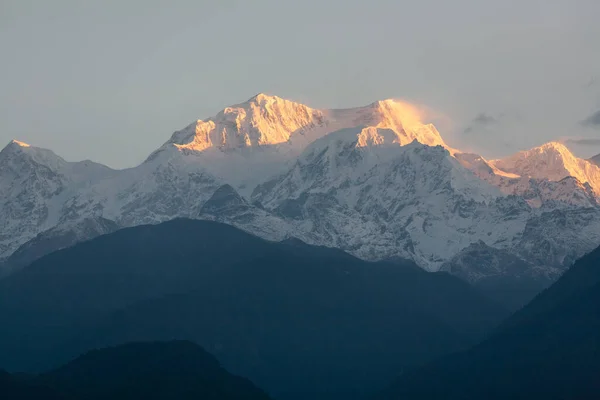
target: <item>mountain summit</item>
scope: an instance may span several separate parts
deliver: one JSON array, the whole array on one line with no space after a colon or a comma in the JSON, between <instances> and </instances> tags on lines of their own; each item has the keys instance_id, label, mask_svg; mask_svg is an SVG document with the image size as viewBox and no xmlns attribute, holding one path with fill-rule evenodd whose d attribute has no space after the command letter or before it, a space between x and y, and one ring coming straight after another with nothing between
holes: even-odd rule
<instances>
[{"instance_id":1,"label":"mountain summit","mask_svg":"<svg viewBox=\"0 0 600 400\"><path fill-rule=\"evenodd\" d=\"M527 151L522 151L512 156L502 159L492 161L492 164L499 169L508 172L537 179L546 179L550 181L559 181L570 176L575 178L584 183L588 182L598 196L600 193L600 167L592 162L577 157L564 145L558 142L551 142Z\"/></svg>"},{"instance_id":2,"label":"mountain summit","mask_svg":"<svg viewBox=\"0 0 600 400\"><path fill-rule=\"evenodd\" d=\"M246 195L259 183L285 172L295 160L310 144L332 132L360 126L365 128L386 129L393 131L393 136L370 141L371 144L385 144L406 145L415 140L430 146L440 145L449 149L433 125L423 123L424 113L416 107L405 102L390 99L375 102L367 106L347 109L315 109L296 102L260 93L245 102L225 108L213 117L197 121L174 133L166 143L149 157L148 161L161 157L165 160L183 156L188 163L199 164L214 176L232 184Z\"/></svg>"},{"instance_id":3,"label":"mountain summit","mask_svg":"<svg viewBox=\"0 0 600 400\"><path fill-rule=\"evenodd\" d=\"M0 151L0 162L2 166L6 168L10 165L14 165L25 159L29 160L29 162L45 166L53 170L61 169L67 162L50 150L34 147L26 143L16 140L12 140L5 148Z\"/></svg>"},{"instance_id":4,"label":"mountain summit","mask_svg":"<svg viewBox=\"0 0 600 400\"><path fill-rule=\"evenodd\" d=\"M199 120L181 131L176 132L167 144L174 144L177 148L198 151L203 151L210 148L218 148L225 151L241 148L276 145L293 141L324 125L324 116L322 112L297 103L274 96L269 96L261 93L243 103L228 107L221 111L214 117L204 120Z\"/></svg>"},{"instance_id":5,"label":"mountain summit","mask_svg":"<svg viewBox=\"0 0 600 400\"><path fill-rule=\"evenodd\" d=\"M445 145L439 133L432 125L426 125L421 121L423 114L416 107L404 102L391 99L375 102L368 106L350 109L322 110L313 109L305 105L275 96L271 96L261 93L240 104L225 108L214 117L204 120L200 120L175 133L167 143L182 149L202 151L212 148L218 148L224 151L236 149L287 144L300 151L313 141L333 131L360 125L389 129L396 132L398 144L407 144L415 140L428 145Z\"/></svg>"},{"instance_id":6,"label":"mountain summit","mask_svg":"<svg viewBox=\"0 0 600 400\"><path fill-rule=\"evenodd\" d=\"M26 148L31 147L30 145L24 142L15 139L11 141L7 147L14 146L16 146Z\"/></svg>"}]
</instances>

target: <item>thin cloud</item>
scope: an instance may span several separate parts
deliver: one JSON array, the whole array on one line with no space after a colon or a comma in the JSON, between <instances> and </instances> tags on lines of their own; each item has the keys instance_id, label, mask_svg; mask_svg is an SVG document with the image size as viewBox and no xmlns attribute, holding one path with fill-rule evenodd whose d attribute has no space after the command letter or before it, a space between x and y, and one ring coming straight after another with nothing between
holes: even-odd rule
<instances>
[{"instance_id":1,"label":"thin cloud","mask_svg":"<svg viewBox=\"0 0 600 400\"><path fill-rule=\"evenodd\" d=\"M595 78L596 77L592 76L589 81L585 84L585 88L590 88L594 86L595 86Z\"/></svg>"},{"instance_id":2,"label":"thin cloud","mask_svg":"<svg viewBox=\"0 0 600 400\"><path fill-rule=\"evenodd\" d=\"M496 118L492 116L485 113L479 113L473 120L473 122L478 124L481 125L488 125L495 124L498 122Z\"/></svg>"},{"instance_id":3,"label":"thin cloud","mask_svg":"<svg viewBox=\"0 0 600 400\"><path fill-rule=\"evenodd\" d=\"M488 126L495 125L499 122L497 118L484 112L480 112L471 122L464 131L466 133L470 133L479 128L483 128Z\"/></svg>"},{"instance_id":4,"label":"thin cloud","mask_svg":"<svg viewBox=\"0 0 600 400\"><path fill-rule=\"evenodd\" d=\"M582 121L582 125L586 126L587 127L600 128L600 110L599 110L584 120Z\"/></svg>"},{"instance_id":5,"label":"thin cloud","mask_svg":"<svg viewBox=\"0 0 600 400\"><path fill-rule=\"evenodd\" d=\"M566 138L562 138L561 142L565 144L585 145L588 146L600 146L600 138L575 137L564 137Z\"/></svg>"}]
</instances>

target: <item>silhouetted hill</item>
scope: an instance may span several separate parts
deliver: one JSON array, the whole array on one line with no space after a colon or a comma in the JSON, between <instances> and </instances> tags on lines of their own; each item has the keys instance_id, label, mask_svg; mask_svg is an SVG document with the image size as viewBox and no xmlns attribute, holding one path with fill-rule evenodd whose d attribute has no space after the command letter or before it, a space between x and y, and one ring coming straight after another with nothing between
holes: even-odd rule
<instances>
[{"instance_id":1,"label":"silhouetted hill","mask_svg":"<svg viewBox=\"0 0 600 400\"><path fill-rule=\"evenodd\" d=\"M600 247L580 259L553 285L539 294L534 300L520 311L516 313L503 323L501 328L507 328L520 322L524 322L550 311L556 307L574 296L580 295L588 289L600 283Z\"/></svg>"},{"instance_id":2,"label":"silhouetted hill","mask_svg":"<svg viewBox=\"0 0 600 400\"><path fill-rule=\"evenodd\" d=\"M116 347L90 351L84 355L55 370L38 376L19 379L6 373L0 373L0 392L2 400L172 400L200 399L213 400L241 399L248 400L267 400L271 397L247 380L230 374L222 368L215 358L193 343L184 341L137 343L127 344Z\"/></svg>"},{"instance_id":3,"label":"silhouetted hill","mask_svg":"<svg viewBox=\"0 0 600 400\"><path fill-rule=\"evenodd\" d=\"M133 341L184 339L196 342L218 357L228 370L247 377L279 398L344 398L374 390L388 383L402 369L473 344L496 326L506 313L462 281L445 273L431 274L410 265L365 262L338 250L312 246L298 241L268 242L226 225L204 221L177 220L161 224L122 230L47 256L0 283L0 364L15 370L37 370L54 366L89 349Z\"/></svg>"},{"instance_id":4,"label":"silhouetted hill","mask_svg":"<svg viewBox=\"0 0 600 400\"><path fill-rule=\"evenodd\" d=\"M103 399L128 400L212 399L217 400L236 399L253 400L266 400L270 397L247 380L230 374L220 366L215 358L193 343L185 341L172 341L170 342L135 343L99 350L94 350L51 372L40 376L38 380L73 399L99 400Z\"/></svg>"},{"instance_id":5,"label":"silhouetted hill","mask_svg":"<svg viewBox=\"0 0 600 400\"><path fill-rule=\"evenodd\" d=\"M556 283L502 325L494 335L479 345L469 350L437 361L423 368L414 370L402 376L382 398L387 399L483 399L596 399L600 397L600 248L581 259Z\"/></svg>"},{"instance_id":6,"label":"silhouetted hill","mask_svg":"<svg viewBox=\"0 0 600 400\"><path fill-rule=\"evenodd\" d=\"M68 400L63 396L59 395L57 392L50 388L28 380L23 380L11 375L4 371L0 370L0 397L4 400Z\"/></svg>"}]
</instances>

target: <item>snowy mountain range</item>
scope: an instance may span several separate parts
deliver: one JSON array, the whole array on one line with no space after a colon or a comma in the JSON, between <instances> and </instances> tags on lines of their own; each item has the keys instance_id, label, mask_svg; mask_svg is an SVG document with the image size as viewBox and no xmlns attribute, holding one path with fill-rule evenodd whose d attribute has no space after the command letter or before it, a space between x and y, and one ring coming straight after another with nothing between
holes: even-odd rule
<instances>
[{"instance_id":1,"label":"snowy mountain range","mask_svg":"<svg viewBox=\"0 0 600 400\"><path fill-rule=\"evenodd\" d=\"M0 260L4 260L4 273L25 265L43 254L123 227L156 223L180 217L223 221L273 241L294 237L309 243L340 248L367 260L400 258L413 260L428 271L449 270L472 282L494 275L506 275L525 268L527 274L554 278L574 260L600 245L600 167L590 160L577 159L564 145L554 142L495 161L449 147L434 126L423 122L424 116L415 106L395 100L379 101L365 107L340 110L319 110L273 96L259 94L246 102L225 109L212 118L197 121L177 132L138 167L118 171L90 161L68 162L50 151L14 141L0 152ZM517 268L500 268L496 263L509 257L523 261ZM464 264L484 252L489 267Z\"/></svg>"}]
</instances>

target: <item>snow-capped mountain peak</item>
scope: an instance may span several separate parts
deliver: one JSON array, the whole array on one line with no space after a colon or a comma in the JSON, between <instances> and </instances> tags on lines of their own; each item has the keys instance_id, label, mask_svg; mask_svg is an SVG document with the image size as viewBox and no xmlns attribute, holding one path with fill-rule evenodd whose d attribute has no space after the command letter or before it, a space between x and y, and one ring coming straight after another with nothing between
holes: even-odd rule
<instances>
[{"instance_id":1,"label":"snow-capped mountain peak","mask_svg":"<svg viewBox=\"0 0 600 400\"><path fill-rule=\"evenodd\" d=\"M550 142L527 151L522 151L512 156L502 159L489 162L500 170L536 179L546 179L550 181L560 181L569 176L573 177L583 183L588 183L597 195L600 195L600 167L587 160L576 157L566 146L558 142Z\"/></svg>"},{"instance_id":2,"label":"snow-capped mountain peak","mask_svg":"<svg viewBox=\"0 0 600 400\"><path fill-rule=\"evenodd\" d=\"M24 162L32 165L43 166L55 172L64 167L67 162L62 158L50 150L32 146L26 143L16 140L12 140L0 153L0 164L5 170L13 168L17 174L22 167Z\"/></svg>"},{"instance_id":3,"label":"snow-capped mountain peak","mask_svg":"<svg viewBox=\"0 0 600 400\"><path fill-rule=\"evenodd\" d=\"M416 140L424 145L435 146L439 145L448 149L448 147L435 127L431 124L423 124L424 112L418 108L408 103L402 101L391 99L387 99L373 104L379 119L378 123L375 125L377 128L390 129L397 133L399 144L404 145L408 144Z\"/></svg>"},{"instance_id":4,"label":"snow-capped mountain peak","mask_svg":"<svg viewBox=\"0 0 600 400\"><path fill-rule=\"evenodd\" d=\"M555 181L558 181L569 175L569 173L578 169L580 164L578 159L573 155L567 147L558 142L550 142L541 146L528 150L522 151L503 159L496 160L492 160L491 164L502 170L513 173L519 173L520 175L535 178L544 178Z\"/></svg>"},{"instance_id":5,"label":"snow-capped mountain peak","mask_svg":"<svg viewBox=\"0 0 600 400\"><path fill-rule=\"evenodd\" d=\"M243 103L228 107L219 112L215 117L204 120L199 120L185 129L175 133L169 142L178 148L197 151L203 151L210 148L217 148L225 150L283 144L293 140L294 136L301 135L307 131L322 124L324 117L322 112L301 104L274 96L268 96L261 93Z\"/></svg>"},{"instance_id":6,"label":"snow-capped mountain peak","mask_svg":"<svg viewBox=\"0 0 600 400\"><path fill-rule=\"evenodd\" d=\"M30 154L36 151L37 148L32 146L29 144L15 139L10 141L0 152L5 158L9 154Z\"/></svg>"},{"instance_id":7,"label":"snow-capped mountain peak","mask_svg":"<svg viewBox=\"0 0 600 400\"><path fill-rule=\"evenodd\" d=\"M406 145L417 139L420 143L432 146L440 145L449 149L434 125L423 123L424 113L417 107L402 101L390 99L375 102L366 107L332 110L320 110L275 96L271 96L260 93L245 102L225 108L214 117L203 120L199 120L180 131L174 133L168 144L173 145L181 150L192 150L200 152L214 147L224 151L245 148L255 148L263 146L290 145L296 150L296 155L309 144L330 132L360 126L388 129L395 131L399 145Z\"/></svg>"},{"instance_id":8,"label":"snow-capped mountain peak","mask_svg":"<svg viewBox=\"0 0 600 400\"><path fill-rule=\"evenodd\" d=\"M0 152L5 158L9 154L31 154L37 150L37 148L32 146L29 144L15 139L10 141ZM46 149L41 149L44 150ZM45 150L48 151L50 150Z\"/></svg>"},{"instance_id":9,"label":"snow-capped mountain peak","mask_svg":"<svg viewBox=\"0 0 600 400\"><path fill-rule=\"evenodd\" d=\"M245 102L225 108L213 117L197 121L182 130L175 132L169 141L149 157L148 162L161 154L166 155L165 160L175 157L185 158L186 162L199 164L213 175L231 184L244 195L249 195L254 187L272 177L285 172L308 146L333 132L345 129L360 127L366 128L365 134L375 132L370 128L393 132L391 136L385 139L385 143L404 145L416 140L423 144L434 146L441 145L449 150L434 126L422 123L423 113L416 107L405 102L390 99L376 102L364 107L345 109L317 109L289 100L260 93ZM374 141L382 141L382 137L365 137L361 144Z\"/></svg>"},{"instance_id":10,"label":"snow-capped mountain peak","mask_svg":"<svg viewBox=\"0 0 600 400\"><path fill-rule=\"evenodd\" d=\"M11 145L16 145L20 147L30 147L30 145L24 142L14 139L8 144Z\"/></svg>"}]
</instances>

